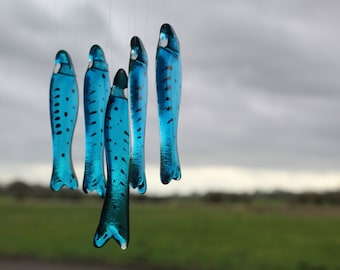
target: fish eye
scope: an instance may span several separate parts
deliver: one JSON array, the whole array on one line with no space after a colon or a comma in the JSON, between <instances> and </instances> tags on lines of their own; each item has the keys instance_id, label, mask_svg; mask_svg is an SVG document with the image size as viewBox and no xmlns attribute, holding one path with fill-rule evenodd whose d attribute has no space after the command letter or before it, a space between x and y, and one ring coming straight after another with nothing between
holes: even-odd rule
<instances>
[{"instance_id":1,"label":"fish eye","mask_svg":"<svg viewBox=\"0 0 340 270\"><path fill-rule=\"evenodd\" d=\"M132 60L136 60L138 58L138 54L136 50L132 49L130 53L130 56Z\"/></svg>"},{"instance_id":2,"label":"fish eye","mask_svg":"<svg viewBox=\"0 0 340 270\"><path fill-rule=\"evenodd\" d=\"M54 67L53 73L55 74L59 72L61 68L61 63L56 63Z\"/></svg>"},{"instance_id":3,"label":"fish eye","mask_svg":"<svg viewBox=\"0 0 340 270\"><path fill-rule=\"evenodd\" d=\"M161 34L160 32L159 42L159 46L164 48L165 47L168 45L168 38L166 34L162 32Z\"/></svg>"}]
</instances>

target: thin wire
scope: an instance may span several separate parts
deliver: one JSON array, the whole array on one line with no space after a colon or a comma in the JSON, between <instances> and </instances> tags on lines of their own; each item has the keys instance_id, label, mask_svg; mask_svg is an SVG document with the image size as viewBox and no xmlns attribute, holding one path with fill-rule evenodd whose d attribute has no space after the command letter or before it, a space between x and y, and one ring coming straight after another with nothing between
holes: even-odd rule
<instances>
[{"instance_id":1,"label":"thin wire","mask_svg":"<svg viewBox=\"0 0 340 270\"><path fill-rule=\"evenodd\" d=\"M60 48L59 33L58 17L57 6L57 0L55 0L54 3L54 7L55 23L55 38L56 40L55 39L58 48Z\"/></svg>"},{"instance_id":2,"label":"thin wire","mask_svg":"<svg viewBox=\"0 0 340 270\"><path fill-rule=\"evenodd\" d=\"M113 30L112 23L112 4L111 0L109 0L109 23L110 35L109 35L110 37L109 41L110 51L110 62L109 67L113 61L113 39L112 28Z\"/></svg>"},{"instance_id":3,"label":"thin wire","mask_svg":"<svg viewBox=\"0 0 340 270\"><path fill-rule=\"evenodd\" d=\"M86 1L87 9L87 23L88 35L88 39L90 46L91 44L92 38L91 34L92 35L90 27L91 25L90 17L89 4L89 0Z\"/></svg>"}]
</instances>

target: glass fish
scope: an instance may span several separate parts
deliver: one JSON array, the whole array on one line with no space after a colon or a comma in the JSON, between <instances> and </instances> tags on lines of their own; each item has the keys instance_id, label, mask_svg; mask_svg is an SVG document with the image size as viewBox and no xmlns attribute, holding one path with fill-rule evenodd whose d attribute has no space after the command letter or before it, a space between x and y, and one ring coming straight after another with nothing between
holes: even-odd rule
<instances>
[{"instance_id":1,"label":"glass fish","mask_svg":"<svg viewBox=\"0 0 340 270\"><path fill-rule=\"evenodd\" d=\"M99 224L94 237L94 243L95 247L102 247L111 237L115 239L122 249L126 249L129 241L129 186L128 177L130 150L129 125L128 106L128 101L123 92L127 88L128 80L124 69L119 69L115 76L105 115L105 146L107 165L107 190L102 210Z\"/></svg>"},{"instance_id":2,"label":"glass fish","mask_svg":"<svg viewBox=\"0 0 340 270\"><path fill-rule=\"evenodd\" d=\"M129 98L131 121L131 153L129 173L129 180L131 188L138 188L139 193L144 194L146 191L145 162L144 148L145 138L146 117L147 109L148 83L148 59L146 51L142 42L136 35L131 40L130 44L131 48L130 52L129 73Z\"/></svg>"},{"instance_id":3,"label":"glass fish","mask_svg":"<svg viewBox=\"0 0 340 270\"><path fill-rule=\"evenodd\" d=\"M61 50L56 54L54 71L51 78L50 85L49 99L50 109L50 121L52 133L53 147L53 169L50 184L51 190L58 191L64 186L65 186L71 189L77 189L78 183L72 161L71 148L74 130L76 124L77 118L79 101L77 81L72 61L68 53L63 50Z\"/></svg>"},{"instance_id":4,"label":"glass fish","mask_svg":"<svg viewBox=\"0 0 340 270\"><path fill-rule=\"evenodd\" d=\"M156 56L156 82L158 106L159 123L160 129L160 176L162 184L168 184L172 179L179 180L181 177L181 173L177 143L177 130L180 105L182 77L179 40L173 28L168 24L164 24L161 26Z\"/></svg>"},{"instance_id":5,"label":"glass fish","mask_svg":"<svg viewBox=\"0 0 340 270\"><path fill-rule=\"evenodd\" d=\"M105 197L106 188L103 159L104 143L104 119L106 106L110 92L110 82L107 62L106 62L103 50L97 45L93 45L90 50L89 55L89 65L85 75L84 86L84 105L85 127L86 135L85 139L86 143L85 160L85 167L83 183L83 191L86 193L96 191L100 197Z\"/></svg>"}]
</instances>

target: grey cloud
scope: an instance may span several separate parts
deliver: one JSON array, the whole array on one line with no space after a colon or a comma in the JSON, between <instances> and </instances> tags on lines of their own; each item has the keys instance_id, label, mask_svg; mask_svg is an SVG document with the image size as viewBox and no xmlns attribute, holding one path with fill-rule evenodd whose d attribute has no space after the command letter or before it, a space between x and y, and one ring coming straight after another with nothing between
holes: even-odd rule
<instances>
[{"instance_id":1,"label":"grey cloud","mask_svg":"<svg viewBox=\"0 0 340 270\"><path fill-rule=\"evenodd\" d=\"M69 50L76 68L80 92L82 92L82 82L87 63L87 54L92 43L100 43L110 61L111 77L118 66L127 67L129 34L141 34L149 54L149 99L146 153L148 162L157 164L159 156L157 110L154 77L155 48L160 24L166 21L173 23L181 42L183 66L183 88L179 132L179 145L182 164L195 166L212 165L234 165L256 167L337 170L340 163L340 145L338 141L340 134L340 123L336 116L340 114L340 67L337 63L338 20L335 3L314 1L281 2L277 1L215 1L214 5L195 1L174 1L164 4L147 1L144 7L137 0L135 8L136 18L130 5L120 3L112 9L111 26L109 22L108 2L101 6L86 6L85 1L59 2L57 26L52 3L41 6L35 1L23 1L24 9L9 1L1 12L2 21L8 21L13 32L1 23L0 31L3 38L0 44L0 55L2 62L0 69L1 88L0 95L0 119L3 124L0 140L1 153L0 161L42 162L51 159L51 144L48 109L48 87L53 65L53 58L59 46ZM84 140L81 106L74 141L74 156L77 161L82 161Z\"/></svg>"}]
</instances>

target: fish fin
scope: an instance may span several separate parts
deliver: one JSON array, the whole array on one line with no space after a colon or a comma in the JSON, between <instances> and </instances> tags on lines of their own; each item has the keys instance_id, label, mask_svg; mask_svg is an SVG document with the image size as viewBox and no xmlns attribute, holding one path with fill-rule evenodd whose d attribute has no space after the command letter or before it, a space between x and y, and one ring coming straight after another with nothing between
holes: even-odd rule
<instances>
[{"instance_id":1,"label":"fish fin","mask_svg":"<svg viewBox=\"0 0 340 270\"><path fill-rule=\"evenodd\" d=\"M104 224L103 226L99 226L95 234L94 239L94 246L98 248L100 248L105 245L105 244L111 237L115 239L116 242L120 245L121 249L125 250L128 246L128 242L120 233L115 226L111 225Z\"/></svg>"},{"instance_id":2,"label":"fish fin","mask_svg":"<svg viewBox=\"0 0 340 270\"><path fill-rule=\"evenodd\" d=\"M97 191L98 196L104 198L106 193L106 185L105 176L103 175L99 175L98 177L94 177L90 178L85 172L83 183L83 189L84 193L88 193L90 192Z\"/></svg>"},{"instance_id":3,"label":"fish fin","mask_svg":"<svg viewBox=\"0 0 340 270\"><path fill-rule=\"evenodd\" d=\"M53 170L51 179L50 183L50 187L53 191L57 191L61 190L63 186L64 186L70 189L75 190L78 188L78 183L76 175L74 171L73 170L60 173L60 171L54 170Z\"/></svg>"}]
</instances>

